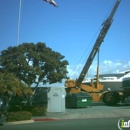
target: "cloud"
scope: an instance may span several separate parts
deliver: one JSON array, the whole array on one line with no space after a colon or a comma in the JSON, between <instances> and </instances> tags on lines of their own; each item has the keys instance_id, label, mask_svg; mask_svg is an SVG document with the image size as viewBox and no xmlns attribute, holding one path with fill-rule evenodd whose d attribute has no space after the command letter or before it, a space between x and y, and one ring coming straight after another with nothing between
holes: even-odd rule
<instances>
[{"instance_id":1,"label":"cloud","mask_svg":"<svg viewBox=\"0 0 130 130\"><path fill-rule=\"evenodd\" d=\"M115 62L111 61L106 62L104 61L102 65L101 63L101 67L104 68L104 72L102 72L102 73L106 72L104 73L116 73L127 70L130 70L130 61L126 62L118 60L117 61L113 61ZM106 70L105 68L106 66Z\"/></svg>"},{"instance_id":2,"label":"cloud","mask_svg":"<svg viewBox=\"0 0 130 130\"><path fill-rule=\"evenodd\" d=\"M69 73L68 72L68 77L71 77L69 78L74 79L78 77L83 68L83 65L81 64L76 65L78 66L67 66L67 69Z\"/></svg>"},{"instance_id":3,"label":"cloud","mask_svg":"<svg viewBox=\"0 0 130 130\"><path fill-rule=\"evenodd\" d=\"M118 73L122 71L129 70L130 70L130 61L126 62L119 60L115 61L107 60L102 61L104 62L100 62L100 74L111 73ZM69 75L70 79L74 79L78 78L78 75L79 77L81 70L82 72L83 66L82 64L78 64L75 68L75 66L68 66L67 69L69 73L68 72L68 77ZM93 62L89 69L87 75L86 73L86 78L93 78L97 71L97 61L93 61Z\"/></svg>"}]
</instances>

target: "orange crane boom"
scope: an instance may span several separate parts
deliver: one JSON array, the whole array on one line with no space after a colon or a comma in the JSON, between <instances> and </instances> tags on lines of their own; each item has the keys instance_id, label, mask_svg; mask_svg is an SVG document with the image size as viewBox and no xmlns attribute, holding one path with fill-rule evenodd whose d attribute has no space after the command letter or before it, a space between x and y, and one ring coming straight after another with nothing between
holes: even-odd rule
<instances>
[{"instance_id":1,"label":"orange crane boom","mask_svg":"<svg viewBox=\"0 0 130 130\"><path fill-rule=\"evenodd\" d=\"M117 0L108 18L103 22L101 31L100 32L97 38L90 54L80 74L77 80L71 80L67 79L65 82L66 91L70 93L76 93L81 91L81 89L89 93L91 93L91 95L94 101L99 101L101 96L101 90L103 90L103 85L101 85L98 81L99 73L97 70L97 83L95 87L95 83L94 85L92 80L90 85L86 85L82 84L82 82L84 79L89 68L90 68L90 64L91 65L94 58L97 53L98 52L101 45L104 40L105 37L113 21L113 17L119 5L121 0ZM100 68L96 69L99 70L99 69Z\"/></svg>"}]
</instances>

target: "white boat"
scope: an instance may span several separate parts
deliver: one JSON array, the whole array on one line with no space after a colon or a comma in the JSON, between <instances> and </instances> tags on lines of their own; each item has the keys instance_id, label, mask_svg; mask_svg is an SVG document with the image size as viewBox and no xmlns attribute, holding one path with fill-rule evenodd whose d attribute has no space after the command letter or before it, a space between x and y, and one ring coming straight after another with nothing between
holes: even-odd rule
<instances>
[{"instance_id":1,"label":"white boat","mask_svg":"<svg viewBox=\"0 0 130 130\"><path fill-rule=\"evenodd\" d=\"M123 78L122 84L123 88L124 89L128 91L130 91L130 77L125 77L127 78Z\"/></svg>"},{"instance_id":2,"label":"white boat","mask_svg":"<svg viewBox=\"0 0 130 130\"><path fill-rule=\"evenodd\" d=\"M124 78L130 78L130 70L126 70L128 71L118 72L120 73L106 74L100 74L100 79L99 80L102 85L104 85L104 90L122 90L122 82ZM88 84L89 82L90 81L85 81L82 83Z\"/></svg>"}]
</instances>

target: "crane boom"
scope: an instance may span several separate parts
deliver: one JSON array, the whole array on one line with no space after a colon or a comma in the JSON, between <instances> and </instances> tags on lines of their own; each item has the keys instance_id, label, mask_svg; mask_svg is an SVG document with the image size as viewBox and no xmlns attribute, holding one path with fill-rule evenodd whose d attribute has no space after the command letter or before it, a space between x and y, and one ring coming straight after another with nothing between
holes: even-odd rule
<instances>
[{"instance_id":1,"label":"crane boom","mask_svg":"<svg viewBox=\"0 0 130 130\"><path fill-rule=\"evenodd\" d=\"M90 66L96 54L99 50L100 46L104 40L105 37L112 23L113 19L113 17L116 11L121 0L117 0L109 16L104 22L102 25L102 28L98 36L98 38L97 38L92 50L84 66L82 71L79 76L76 82L76 86L79 86L82 82L86 75L86 73L87 73Z\"/></svg>"}]
</instances>

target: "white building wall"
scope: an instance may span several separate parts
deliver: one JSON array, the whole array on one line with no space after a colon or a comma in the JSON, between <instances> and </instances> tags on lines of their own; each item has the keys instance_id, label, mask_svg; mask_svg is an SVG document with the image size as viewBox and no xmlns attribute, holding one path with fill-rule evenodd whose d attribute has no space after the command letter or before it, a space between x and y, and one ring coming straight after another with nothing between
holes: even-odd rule
<instances>
[{"instance_id":1,"label":"white building wall","mask_svg":"<svg viewBox=\"0 0 130 130\"><path fill-rule=\"evenodd\" d=\"M47 112L65 112L65 100L66 92L64 87L51 87L49 92L48 93L48 103Z\"/></svg>"}]
</instances>

